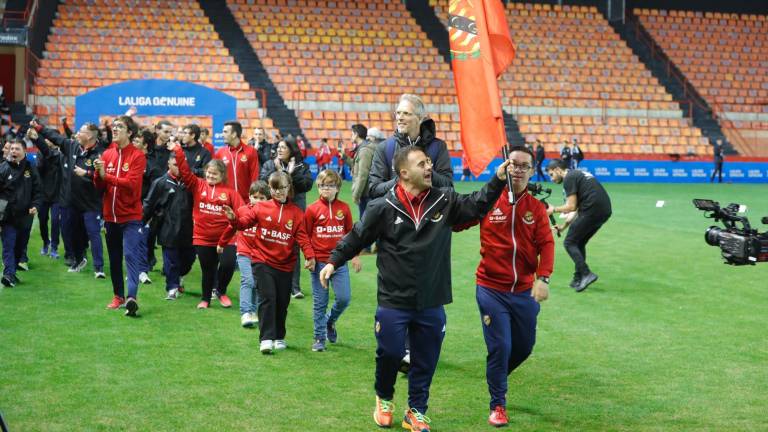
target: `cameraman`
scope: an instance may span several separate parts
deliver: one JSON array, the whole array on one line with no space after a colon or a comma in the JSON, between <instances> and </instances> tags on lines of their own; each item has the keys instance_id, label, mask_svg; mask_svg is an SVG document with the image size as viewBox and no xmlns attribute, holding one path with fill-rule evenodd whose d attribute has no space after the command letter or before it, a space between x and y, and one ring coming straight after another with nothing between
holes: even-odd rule
<instances>
[{"instance_id":1,"label":"cameraman","mask_svg":"<svg viewBox=\"0 0 768 432\"><path fill-rule=\"evenodd\" d=\"M587 172L569 169L568 162L558 159L550 161L547 167L548 174L554 183L563 184L563 189L566 200L562 206L556 207L550 205L547 210L547 214L560 213L573 213L568 216L564 225L554 227L559 231L563 231L569 224L571 226L564 242L565 249L575 264L576 270L570 286L578 292L585 290L589 285L597 280L598 276L590 270L586 262L586 244L600 228L610 217L612 212L610 199L606 191L593 175Z\"/></svg>"}]
</instances>

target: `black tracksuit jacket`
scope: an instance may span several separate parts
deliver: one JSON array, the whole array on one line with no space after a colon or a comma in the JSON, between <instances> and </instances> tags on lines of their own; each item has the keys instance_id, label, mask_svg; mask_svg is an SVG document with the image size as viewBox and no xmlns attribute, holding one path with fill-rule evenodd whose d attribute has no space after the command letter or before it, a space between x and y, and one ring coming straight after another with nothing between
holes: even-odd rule
<instances>
[{"instance_id":1,"label":"black tracksuit jacket","mask_svg":"<svg viewBox=\"0 0 768 432\"><path fill-rule=\"evenodd\" d=\"M150 221L158 226L157 235L158 243L162 246L176 248L192 246L193 225L192 220L192 195L180 178L174 179L167 172L153 182L146 197L143 202L143 223L146 224Z\"/></svg>"},{"instance_id":2,"label":"black tracksuit jacket","mask_svg":"<svg viewBox=\"0 0 768 432\"><path fill-rule=\"evenodd\" d=\"M374 241L378 241L377 266L378 302L380 306L398 309L421 310L446 304L452 302L450 254L453 226L482 218L492 208L506 184L495 176L481 190L468 194L458 194L450 188L431 188L423 205L425 212L420 221L414 221L397 197L393 188L382 197L372 200L368 205L362 219L354 225L353 230L341 239L328 260L338 268Z\"/></svg>"}]
</instances>

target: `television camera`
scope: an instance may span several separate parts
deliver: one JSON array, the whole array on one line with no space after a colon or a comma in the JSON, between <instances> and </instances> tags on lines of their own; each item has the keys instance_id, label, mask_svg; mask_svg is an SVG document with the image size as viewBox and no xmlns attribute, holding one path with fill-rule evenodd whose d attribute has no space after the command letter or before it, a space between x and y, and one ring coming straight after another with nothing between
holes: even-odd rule
<instances>
[{"instance_id":1,"label":"television camera","mask_svg":"<svg viewBox=\"0 0 768 432\"><path fill-rule=\"evenodd\" d=\"M753 265L757 262L768 262L768 232L759 233L756 229L752 228L747 217L738 215L740 206L739 204L732 203L725 207L720 207L719 203L709 199L694 199L693 203L696 208L705 212L705 217L713 219L717 222L721 222L724 227L710 226L705 233L705 240L707 244L719 247L726 264L735 265ZM768 224L768 216L761 218L762 224Z\"/></svg>"}]
</instances>

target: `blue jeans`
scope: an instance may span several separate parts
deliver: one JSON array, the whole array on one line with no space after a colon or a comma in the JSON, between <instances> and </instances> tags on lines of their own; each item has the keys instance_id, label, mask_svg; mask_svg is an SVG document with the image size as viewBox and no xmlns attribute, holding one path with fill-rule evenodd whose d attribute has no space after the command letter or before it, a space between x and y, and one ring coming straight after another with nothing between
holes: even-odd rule
<instances>
[{"instance_id":1,"label":"blue jeans","mask_svg":"<svg viewBox=\"0 0 768 432\"><path fill-rule=\"evenodd\" d=\"M127 273L128 297L137 298L139 279L138 278L143 260L146 256L146 248L141 248L141 239L145 237L145 231L141 221L129 221L121 224L109 222L105 223L106 231L106 241L110 264L110 274L114 295L124 298L123 258L125 258Z\"/></svg>"},{"instance_id":2,"label":"blue jeans","mask_svg":"<svg viewBox=\"0 0 768 432\"><path fill-rule=\"evenodd\" d=\"M191 269L196 257L196 252L193 246L174 248L162 246L163 264L163 273L166 279L166 292L181 287L180 278L186 275Z\"/></svg>"},{"instance_id":3,"label":"blue jeans","mask_svg":"<svg viewBox=\"0 0 768 432\"><path fill-rule=\"evenodd\" d=\"M240 283L240 314L251 313L257 313L257 309L259 298L256 288L256 284L252 270L252 263L250 258L246 256L238 254L236 259L241 274Z\"/></svg>"},{"instance_id":4,"label":"blue jeans","mask_svg":"<svg viewBox=\"0 0 768 432\"><path fill-rule=\"evenodd\" d=\"M507 376L525 361L531 353L535 343L537 316L541 307L531 295L530 290L518 293L502 292L478 285L476 289L476 297L481 317L483 333L488 353L486 361L486 376L490 397L490 410L499 405L506 407L506 395L508 387Z\"/></svg>"},{"instance_id":5,"label":"blue jeans","mask_svg":"<svg viewBox=\"0 0 768 432\"><path fill-rule=\"evenodd\" d=\"M313 295L313 305L314 339L326 339L327 327L328 322L335 323L349 304L351 295L350 278L348 268L346 264L335 270L330 279L330 284L333 289L335 296L335 300L329 314L327 311L329 300L329 290L323 288L320 282L319 274L325 263L317 262L314 270L311 274L312 289Z\"/></svg>"},{"instance_id":6,"label":"blue jeans","mask_svg":"<svg viewBox=\"0 0 768 432\"><path fill-rule=\"evenodd\" d=\"M406 337L410 340L410 359L411 367L408 374L408 402L410 408L414 408L423 413L427 412L430 385L437 365L445 333L446 319L444 307L440 306L422 310L408 310L388 308L378 306L375 318L375 334L377 341L375 390L378 397L392 400L401 360L405 354Z\"/></svg>"}]
</instances>

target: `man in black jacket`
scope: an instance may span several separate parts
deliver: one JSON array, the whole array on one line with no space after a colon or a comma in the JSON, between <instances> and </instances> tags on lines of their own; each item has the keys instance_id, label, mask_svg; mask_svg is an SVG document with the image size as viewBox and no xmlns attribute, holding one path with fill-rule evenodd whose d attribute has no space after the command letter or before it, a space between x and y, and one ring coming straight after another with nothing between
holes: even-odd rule
<instances>
[{"instance_id":1,"label":"man in black jacket","mask_svg":"<svg viewBox=\"0 0 768 432\"><path fill-rule=\"evenodd\" d=\"M22 141L18 139L10 143L8 159L0 162L0 236L2 241L3 257L3 275L0 281L5 287L14 287L19 281L16 275L17 265L27 245L34 216L42 205L42 191L40 179L37 171L25 157L24 145Z\"/></svg>"},{"instance_id":2,"label":"man in black jacket","mask_svg":"<svg viewBox=\"0 0 768 432\"><path fill-rule=\"evenodd\" d=\"M254 128L254 135L248 142L248 144L256 149L258 155L260 167L264 165L266 162L274 159L276 155L276 149L277 145L274 145L268 142L265 129L261 127Z\"/></svg>"},{"instance_id":3,"label":"man in black jacket","mask_svg":"<svg viewBox=\"0 0 768 432\"><path fill-rule=\"evenodd\" d=\"M181 180L175 157L173 152L168 161L168 172L154 181L146 198L143 202L143 224L151 222L157 228L157 242L162 246L163 254L163 272L166 278L166 300L175 300L181 292L181 278L190 271L195 259L195 250L192 245L192 195Z\"/></svg>"},{"instance_id":4,"label":"man in black jacket","mask_svg":"<svg viewBox=\"0 0 768 432\"><path fill-rule=\"evenodd\" d=\"M392 424L392 400L396 378L405 350L406 330L411 343L411 367L408 373L409 385L409 407L403 421L413 430L428 430L426 412L430 385L437 363L444 334L446 318L443 306L452 302L450 255L452 226L482 218L498 199L504 186L508 161L501 164L492 180L479 191L466 195L459 195L450 188L433 187L433 174L431 160L420 146L408 146L397 151L394 157L394 164L399 180L385 196L371 201L361 221L338 243L325 267L321 270L320 279L324 286L334 271L374 241L378 241L378 306L375 319L375 331L378 344L376 363L376 407L374 418L378 426L387 427Z\"/></svg>"},{"instance_id":5,"label":"man in black jacket","mask_svg":"<svg viewBox=\"0 0 768 432\"><path fill-rule=\"evenodd\" d=\"M180 139L185 156L191 170L196 177L204 178L204 167L211 161L212 155L199 142L201 131L199 126L195 124L191 124L184 127L180 135Z\"/></svg>"},{"instance_id":6,"label":"man in black jacket","mask_svg":"<svg viewBox=\"0 0 768 432\"><path fill-rule=\"evenodd\" d=\"M37 167L41 180L43 192L43 198L42 205L38 214L39 229L43 245L40 252L42 256L58 257L58 250L61 228L61 210L60 203L63 193L63 183L64 157L62 152L52 142L45 140L45 152L41 149ZM37 133L33 128L29 128L27 135L33 142ZM50 218L50 231L48 224Z\"/></svg>"},{"instance_id":7,"label":"man in black jacket","mask_svg":"<svg viewBox=\"0 0 768 432\"><path fill-rule=\"evenodd\" d=\"M397 176L393 164L393 157L396 150L411 145L421 147L431 160L433 165L432 178L432 184L436 187L453 187L453 171L446 143L435 137L435 124L433 120L426 117L424 104L418 96L407 94L403 94L396 109L396 131L394 135L378 145L374 154L369 177L369 198L373 199L384 195L395 186Z\"/></svg>"},{"instance_id":8,"label":"man in black jacket","mask_svg":"<svg viewBox=\"0 0 768 432\"><path fill-rule=\"evenodd\" d=\"M62 209L62 235L65 245L65 251L68 247L73 259L69 272L80 272L87 263L85 253L90 240L95 278L105 279L101 231L101 222L102 200L94 185L93 179L95 172L94 161L100 157L102 150L97 144L99 129L95 124L85 123L75 135L75 139L69 139L52 129L44 127L33 121L30 124L41 137L50 141L62 151L64 158ZM32 139L42 154L46 154L48 147L42 139Z\"/></svg>"}]
</instances>

